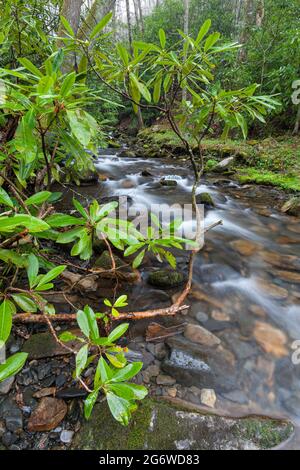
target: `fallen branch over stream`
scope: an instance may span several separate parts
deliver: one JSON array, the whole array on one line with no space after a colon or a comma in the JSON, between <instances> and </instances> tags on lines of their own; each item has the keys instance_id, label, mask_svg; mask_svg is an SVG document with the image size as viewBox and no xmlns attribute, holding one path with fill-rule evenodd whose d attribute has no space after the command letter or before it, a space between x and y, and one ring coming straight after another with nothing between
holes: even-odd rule
<instances>
[{"instance_id":1,"label":"fallen branch over stream","mask_svg":"<svg viewBox=\"0 0 300 470\"><path fill-rule=\"evenodd\" d=\"M158 309L133 312L120 313L118 317L111 317L111 321L136 320L148 319L162 316L173 316L180 312L189 308L189 305L182 305L191 290L192 284L193 269L194 259L198 251L197 249L190 254L188 279L184 288L180 295L178 297L177 301L169 307ZM62 323L76 322L76 314L59 314L51 315L41 314L24 313L20 314L13 315L13 323L49 323L49 320ZM222 224L221 219L205 229L204 233L217 226ZM102 322L102 319L98 320Z\"/></svg>"},{"instance_id":2,"label":"fallen branch over stream","mask_svg":"<svg viewBox=\"0 0 300 470\"><path fill-rule=\"evenodd\" d=\"M111 321L138 320L152 318L160 316L173 316L180 312L189 308L188 304L179 306L175 304L169 307L161 309L136 312L121 313L118 317L111 317ZM53 321L62 323L65 322L76 322L76 314L63 314L47 315L39 314L23 313L14 315L13 319L14 323L47 323L47 318L49 318ZM99 322L103 321L99 318Z\"/></svg>"}]
</instances>

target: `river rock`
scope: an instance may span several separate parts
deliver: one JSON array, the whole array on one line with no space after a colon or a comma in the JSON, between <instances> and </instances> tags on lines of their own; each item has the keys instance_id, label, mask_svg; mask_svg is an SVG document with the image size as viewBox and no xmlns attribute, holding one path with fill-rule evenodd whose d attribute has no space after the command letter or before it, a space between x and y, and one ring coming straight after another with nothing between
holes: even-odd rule
<instances>
[{"instance_id":1,"label":"river rock","mask_svg":"<svg viewBox=\"0 0 300 470\"><path fill-rule=\"evenodd\" d=\"M67 387L69 388L65 388L56 392L56 397L60 399L68 400L72 400L75 398L82 398L82 399L86 398L87 394L87 393L84 389L80 388L72 387Z\"/></svg>"},{"instance_id":2,"label":"river rock","mask_svg":"<svg viewBox=\"0 0 300 470\"><path fill-rule=\"evenodd\" d=\"M6 395L11 389L13 385L15 378L15 376L12 376L1 382L0 383L0 395Z\"/></svg>"},{"instance_id":3,"label":"river rock","mask_svg":"<svg viewBox=\"0 0 300 470\"><path fill-rule=\"evenodd\" d=\"M178 383L188 387L195 385L201 388L212 388L218 391L228 392L236 388L236 370L234 358L231 353L220 346L208 347L201 344L192 342L183 337L173 337L166 341L171 350L169 357L164 360L161 367L168 374L175 378Z\"/></svg>"},{"instance_id":4,"label":"river rock","mask_svg":"<svg viewBox=\"0 0 300 470\"><path fill-rule=\"evenodd\" d=\"M142 176L145 177L152 177L154 176L150 170L146 168L147 169L144 169L141 173Z\"/></svg>"},{"instance_id":5,"label":"river rock","mask_svg":"<svg viewBox=\"0 0 300 470\"><path fill-rule=\"evenodd\" d=\"M81 428L73 439L72 448L83 450L142 450L222 450L271 448L288 438L293 433L293 428L289 423L262 418L231 419L207 414L202 414L194 408L186 409L182 403L173 405L160 400L155 401L148 399L142 402L128 426L124 427L113 419L106 403L100 403L95 405L93 412L89 421L84 421ZM103 454L103 465L106 459Z\"/></svg>"},{"instance_id":6,"label":"river rock","mask_svg":"<svg viewBox=\"0 0 300 470\"><path fill-rule=\"evenodd\" d=\"M277 277L278 277L283 280L290 283L295 283L299 284L300 282L300 272L296 272L279 270L276 270L271 273Z\"/></svg>"},{"instance_id":7,"label":"river rock","mask_svg":"<svg viewBox=\"0 0 300 470\"><path fill-rule=\"evenodd\" d=\"M99 179L98 173L97 173L94 171L89 171L84 175L79 178L80 184L82 186L89 186L94 185L98 183Z\"/></svg>"},{"instance_id":8,"label":"river rock","mask_svg":"<svg viewBox=\"0 0 300 470\"><path fill-rule=\"evenodd\" d=\"M230 244L237 252L243 256L250 256L254 254L258 249L258 245L255 243L248 240L244 240L240 239L242 240L236 240L230 243Z\"/></svg>"},{"instance_id":9,"label":"river rock","mask_svg":"<svg viewBox=\"0 0 300 470\"><path fill-rule=\"evenodd\" d=\"M300 243L300 239L298 238L293 238L289 236L281 236L276 239L276 243L285 245L298 244Z\"/></svg>"},{"instance_id":10,"label":"river rock","mask_svg":"<svg viewBox=\"0 0 300 470\"><path fill-rule=\"evenodd\" d=\"M153 352L153 353L156 358L156 359L161 360L165 358L167 353L167 351L166 347L164 343L159 343L154 345Z\"/></svg>"},{"instance_id":11,"label":"river rock","mask_svg":"<svg viewBox=\"0 0 300 470\"><path fill-rule=\"evenodd\" d=\"M188 323L185 328L184 335L187 339L195 343L197 343L202 344L202 345L211 347L219 345L221 343L220 339L210 332L201 326L196 324Z\"/></svg>"},{"instance_id":12,"label":"river rock","mask_svg":"<svg viewBox=\"0 0 300 470\"><path fill-rule=\"evenodd\" d=\"M288 354L287 346L286 348L287 339L286 335L280 330L264 322L260 322L256 321L254 331L253 333L256 340L265 352L269 353L276 357L282 357Z\"/></svg>"},{"instance_id":13,"label":"river rock","mask_svg":"<svg viewBox=\"0 0 300 470\"><path fill-rule=\"evenodd\" d=\"M34 411L30 417L28 424L28 429L30 432L43 431L49 431L56 428L59 424L64 418L67 412L67 405L63 400L49 397L44 397L40 402L38 406Z\"/></svg>"},{"instance_id":14,"label":"river rock","mask_svg":"<svg viewBox=\"0 0 300 470\"><path fill-rule=\"evenodd\" d=\"M156 382L158 385L169 386L173 385L176 383L176 379L168 375L161 374L157 376Z\"/></svg>"},{"instance_id":15,"label":"river rock","mask_svg":"<svg viewBox=\"0 0 300 470\"><path fill-rule=\"evenodd\" d=\"M150 378L159 376L160 371L160 367L154 364L147 367L143 373L146 373Z\"/></svg>"},{"instance_id":16,"label":"river rock","mask_svg":"<svg viewBox=\"0 0 300 470\"><path fill-rule=\"evenodd\" d=\"M287 289L277 286L279 285L273 284L263 279L259 279L257 280L259 288L259 289L263 291L264 294L272 298L280 300L283 300L287 298L289 294Z\"/></svg>"},{"instance_id":17,"label":"river rock","mask_svg":"<svg viewBox=\"0 0 300 470\"><path fill-rule=\"evenodd\" d=\"M166 289L179 286L180 285L184 282L184 278L183 274L177 271L165 270L159 270L149 274L148 281L151 285L161 288Z\"/></svg>"},{"instance_id":18,"label":"river rock","mask_svg":"<svg viewBox=\"0 0 300 470\"><path fill-rule=\"evenodd\" d=\"M7 430L16 434L20 434L22 432L23 424L23 419L21 410L17 407L13 407L7 414L5 420L5 422Z\"/></svg>"},{"instance_id":19,"label":"river rock","mask_svg":"<svg viewBox=\"0 0 300 470\"><path fill-rule=\"evenodd\" d=\"M213 199L210 193L206 192L204 192L196 196L196 200L197 204L201 204L205 206L207 208L211 208L215 207L215 204Z\"/></svg>"},{"instance_id":20,"label":"river rock","mask_svg":"<svg viewBox=\"0 0 300 470\"><path fill-rule=\"evenodd\" d=\"M214 390L212 389L202 389L200 395L200 399L201 403L211 408L214 408L216 401L217 398Z\"/></svg>"},{"instance_id":21,"label":"river rock","mask_svg":"<svg viewBox=\"0 0 300 470\"><path fill-rule=\"evenodd\" d=\"M260 305L252 304L254 305L250 305L249 310L255 315L263 318L266 317L266 311Z\"/></svg>"},{"instance_id":22,"label":"river rock","mask_svg":"<svg viewBox=\"0 0 300 470\"><path fill-rule=\"evenodd\" d=\"M97 267L108 270L113 268L112 267L112 262L110 254L108 250L105 250L96 260L94 264L95 267ZM124 265L125 263L118 256L114 255L113 255L116 267L118 268Z\"/></svg>"},{"instance_id":23,"label":"river rock","mask_svg":"<svg viewBox=\"0 0 300 470\"><path fill-rule=\"evenodd\" d=\"M281 212L289 214L289 215L298 216L300 215L300 197L294 197L290 199L281 207Z\"/></svg>"},{"instance_id":24,"label":"river rock","mask_svg":"<svg viewBox=\"0 0 300 470\"><path fill-rule=\"evenodd\" d=\"M129 189L137 187L136 186L136 185L132 180L128 179L124 180L121 184L121 187L125 189Z\"/></svg>"},{"instance_id":25,"label":"river rock","mask_svg":"<svg viewBox=\"0 0 300 470\"><path fill-rule=\"evenodd\" d=\"M231 169L231 168L233 165L235 158L236 157L230 156L232 157L225 158L214 167L214 171L219 172L223 172L223 171Z\"/></svg>"},{"instance_id":26,"label":"river rock","mask_svg":"<svg viewBox=\"0 0 300 470\"><path fill-rule=\"evenodd\" d=\"M280 269L288 269L286 270L295 269L300 269L300 262L299 257L292 255L286 255L280 254L276 252L262 251L264 252L260 252L260 256L262 257L264 261Z\"/></svg>"},{"instance_id":27,"label":"river rock","mask_svg":"<svg viewBox=\"0 0 300 470\"><path fill-rule=\"evenodd\" d=\"M207 322L209 319L208 315L204 312L200 312L202 311L195 313L195 317L198 322L203 323Z\"/></svg>"},{"instance_id":28,"label":"river rock","mask_svg":"<svg viewBox=\"0 0 300 470\"><path fill-rule=\"evenodd\" d=\"M134 158L136 157L136 153L134 151L130 150L125 149L127 150L122 150L119 154L120 157L125 158Z\"/></svg>"},{"instance_id":29,"label":"river rock","mask_svg":"<svg viewBox=\"0 0 300 470\"><path fill-rule=\"evenodd\" d=\"M67 270L63 272L61 276L67 283L75 288L81 289L86 291L87 292L95 292L98 288L98 279L97 275L87 276L83 276L79 274L71 272Z\"/></svg>"},{"instance_id":30,"label":"river rock","mask_svg":"<svg viewBox=\"0 0 300 470\"><path fill-rule=\"evenodd\" d=\"M42 398L48 396L55 395L56 391L56 387L47 387L49 388L44 388L39 390L33 394L33 397L36 398Z\"/></svg>"},{"instance_id":31,"label":"river rock","mask_svg":"<svg viewBox=\"0 0 300 470\"><path fill-rule=\"evenodd\" d=\"M55 340L50 332L43 333L38 333L31 336L24 344L23 350L29 354L29 359L39 359L58 356L65 355L71 355L70 351L69 351L59 344ZM79 348L81 344L79 341L72 341L68 343L68 347L75 348ZM80 330L76 330L77 332Z\"/></svg>"},{"instance_id":32,"label":"river rock","mask_svg":"<svg viewBox=\"0 0 300 470\"><path fill-rule=\"evenodd\" d=\"M163 186L172 187L176 187L178 183L177 182L176 180L168 179L162 179L161 178L160 183Z\"/></svg>"},{"instance_id":33,"label":"river rock","mask_svg":"<svg viewBox=\"0 0 300 470\"><path fill-rule=\"evenodd\" d=\"M231 320L229 315L224 312L216 310L213 310L211 314L212 318L217 321L220 322L229 322Z\"/></svg>"},{"instance_id":34,"label":"river rock","mask_svg":"<svg viewBox=\"0 0 300 470\"><path fill-rule=\"evenodd\" d=\"M69 444L71 443L74 435L74 431L70 430L63 430L60 435L60 440L62 443Z\"/></svg>"}]
</instances>

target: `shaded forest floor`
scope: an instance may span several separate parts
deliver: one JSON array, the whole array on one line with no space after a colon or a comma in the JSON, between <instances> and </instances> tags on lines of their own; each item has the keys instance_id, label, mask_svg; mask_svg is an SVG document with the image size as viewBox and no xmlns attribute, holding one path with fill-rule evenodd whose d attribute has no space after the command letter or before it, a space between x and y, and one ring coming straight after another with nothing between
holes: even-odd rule
<instances>
[{"instance_id":1,"label":"shaded forest floor","mask_svg":"<svg viewBox=\"0 0 300 470\"><path fill-rule=\"evenodd\" d=\"M219 139L206 139L203 144L205 156L205 172L220 172L217 166L220 161L228 157L235 156L234 160L222 172L233 176L242 183L254 183L274 186L289 192L300 192L300 137L282 136L275 138L271 137L263 140L250 140L246 141L236 140L223 141ZM151 128L143 129L138 135L138 143L139 151L145 156L153 157L169 155L173 156L184 153L184 148L178 137L170 130L154 124Z\"/></svg>"}]
</instances>

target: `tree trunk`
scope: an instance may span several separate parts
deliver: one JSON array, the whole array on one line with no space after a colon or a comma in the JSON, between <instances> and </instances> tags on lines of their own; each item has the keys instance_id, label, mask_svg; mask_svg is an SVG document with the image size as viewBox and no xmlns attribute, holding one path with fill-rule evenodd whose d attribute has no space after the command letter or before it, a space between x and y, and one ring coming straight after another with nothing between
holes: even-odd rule
<instances>
[{"instance_id":1,"label":"tree trunk","mask_svg":"<svg viewBox=\"0 0 300 470\"><path fill-rule=\"evenodd\" d=\"M243 22L240 34L239 41L242 46L240 50L239 51L238 59L242 62L246 61L247 57L247 51L245 47L244 47L247 42L249 35L249 28L253 22L254 5L253 4L254 0L245 0L244 5L244 9L242 17L243 17Z\"/></svg>"},{"instance_id":2,"label":"tree trunk","mask_svg":"<svg viewBox=\"0 0 300 470\"><path fill-rule=\"evenodd\" d=\"M86 39L93 28L104 16L115 9L116 0L111 0L107 1L101 0L94 0L94 1L80 28L78 35L79 39Z\"/></svg>"},{"instance_id":3,"label":"tree trunk","mask_svg":"<svg viewBox=\"0 0 300 470\"><path fill-rule=\"evenodd\" d=\"M265 1L263 0L259 0L257 5L256 14L256 26L261 28L262 26L265 15Z\"/></svg>"},{"instance_id":4,"label":"tree trunk","mask_svg":"<svg viewBox=\"0 0 300 470\"><path fill-rule=\"evenodd\" d=\"M141 0L136 0L137 2L139 14L139 19L141 28L141 32L144 33L144 27L143 14L141 4Z\"/></svg>"},{"instance_id":5,"label":"tree trunk","mask_svg":"<svg viewBox=\"0 0 300 470\"><path fill-rule=\"evenodd\" d=\"M129 45L131 56L133 53L133 48L132 43L133 39L132 34L132 27L131 22L130 9L129 0L126 0L126 11L127 19L128 37ZM140 129L144 127L144 124L142 114L140 107L138 107L137 116L138 124L138 128Z\"/></svg>"},{"instance_id":6,"label":"tree trunk","mask_svg":"<svg viewBox=\"0 0 300 470\"><path fill-rule=\"evenodd\" d=\"M131 22L130 9L129 0L126 0L126 8L127 24L128 36L129 46L131 54L133 53L132 42L132 29Z\"/></svg>"},{"instance_id":7,"label":"tree trunk","mask_svg":"<svg viewBox=\"0 0 300 470\"><path fill-rule=\"evenodd\" d=\"M60 14L65 17L71 26L76 36L77 34L80 22L80 18L81 8L84 0L64 0L62 6ZM64 62L62 66L62 72L65 73L77 68L76 53L71 53L73 54L69 54L65 58ZM60 22L58 33L58 37L65 37L64 30L64 26ZM63 41L59 40L57 45L62 48L64 45Z\"/></svg>"},{"instance_id":8,"label":"tree trunk","mask_svg":"<svg viewBox=\"0 0 300 470\"><path fill-rule=\"evenodd\" d=\"M137 28L140 32L141 29L140 27L139 12L138 7L137 0L133 0L134 8L135 17L135 21Z\"/></svg>"},{"instance_id":9,"label":"tree trunk","mask_svg":"<svg viewBox=\"0 0 300 470\"><path fill-rule=\"evenodd\" d=\"M296 120L293 132L293 135L297 135L299 133L300 129L300 105L298 105L298 109L297 113Z\"/></svg>"},{"instance_id":10,"label":"tree trunk","mask_svg":"<svg viewBox=\"0 0 300 470\"><path fill-rule=\"evenodd\" d=\"M188 37L189 31L189 1L191 0L184 0L184 32ZM186 101L187 97L187 91L185 87L182 91L182 101ZM186 60L187 56L185 53L184 61Z\"/></svg>"},{"instance_id":11,"label":"tree trunk","mask_svg":"<svg viewBox=\"0 0 300 470\"><path fill-rule=\"evenodd\" d=\"M64 16L70 24L76 36L79 27L80 19L81 8L83 3L83 0L64 0L63 3L61 10L60 15ZM59 28L58 35L60 36L64 36L63 32L64 28L62 24L61 23Z\"/></svg>"}]
</instances>

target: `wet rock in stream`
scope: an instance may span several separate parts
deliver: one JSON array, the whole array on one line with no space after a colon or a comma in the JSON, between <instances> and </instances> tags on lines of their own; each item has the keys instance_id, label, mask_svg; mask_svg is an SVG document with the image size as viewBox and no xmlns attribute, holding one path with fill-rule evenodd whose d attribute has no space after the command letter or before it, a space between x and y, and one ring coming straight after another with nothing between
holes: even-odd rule
<instances>
[{"instance_id":1,"label":"wet rock in stream","mask_svg":"<svg viewBox=\"0 0 300 470\"><path fill-rule=\"evenodd\" d=\"M67 407L66 403L62 400L54 398L48 397L44 397L40 402L38 406L32 414L29 420L28 425L28 430L32 432L39 431L49 431L56 428L61 421L63 420L67 413Z\"/></svg>"},{"instance_id":2,"label":"wet rock in stream","mask_svg":"<svg viewBox=\"0 0 300 470\"><path fill-rule=\"evenodd\" d=\"M157 287L166 289L174 287L181 285L184 281L184 276L181 272L168 270L159 270L149 274L148 281L150 284Z\"/></svg>"},{"instance_id":3,"label":"wet rock in stream","mask_svg":"<svg viewBox=\"0 0 300 470\"><path fill-rule=\"evenodd\" d=\"M46 332L44 333L38 333L33 335L25 342L23 350L28 353L30 359L36 359L49 358L53 357L58 356L70 355L70 352L64 348L64 347L57 343L50 332ZM77 341L73 341L69 343L69 347L80 347L80 343ZM24 374L24 368L22 372ZM44 367L49 367L48 365ZM22 384L26 385L25 383Z\"/></svg>"},{"instance_id":4,"label":"wet rock in stream","mask_svg":"<svg viewBox=\"0 0 300 470\"><path fill-rule=\"evenodd\" d=\"M230 391L236 389L236 379L237 371L232 354L220 346L216 347L210 347L204 346L198 343L194 343L183 337L174 337L168 339L166 342L171 349L169 357L163 361L162 368L165 372L175 378L177 382L186 386L196 385L205 388L212 388L218 391Z\"/></svg>"},{"instance_id":5,"label":"wet rock in stream","mask_svg":"<svg viewBox=\"0 0 300 470\"><path fill-rule=\"evenodd\" d=\"M215 207L215 203L211 194L207 192L203 192L196 196L196 200L197 204L201 204L205 206L205 208L213 208Z\"/></svg>"}]
</instances>

